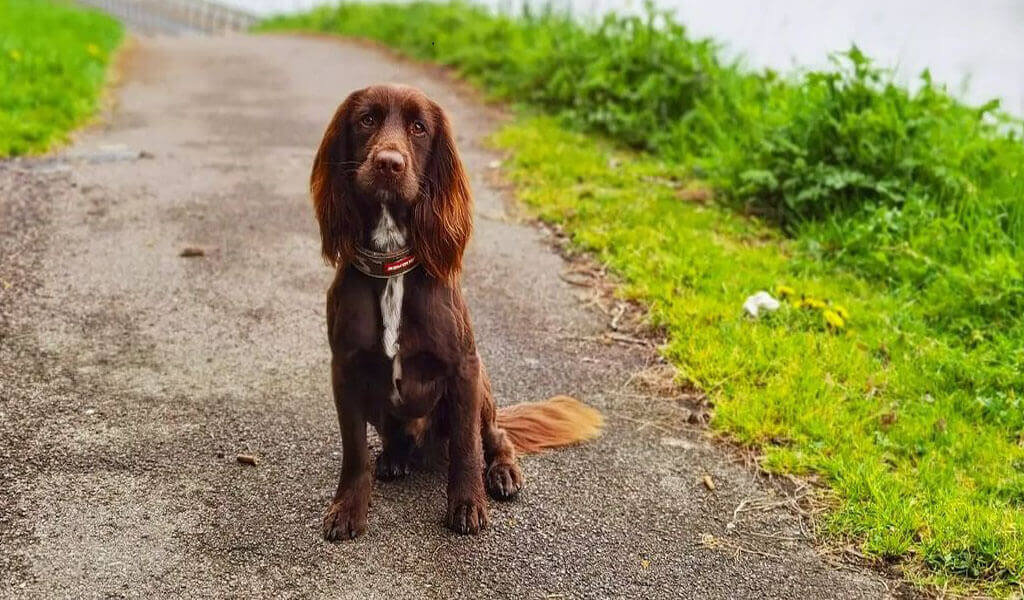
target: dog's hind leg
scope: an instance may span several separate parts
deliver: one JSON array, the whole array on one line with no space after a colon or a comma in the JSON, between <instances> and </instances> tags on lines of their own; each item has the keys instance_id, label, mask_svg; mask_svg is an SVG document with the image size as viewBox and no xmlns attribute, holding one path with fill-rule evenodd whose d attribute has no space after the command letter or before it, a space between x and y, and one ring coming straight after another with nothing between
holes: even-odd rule
<instances>
[{"instance_id":1,"label":"dog's hind leg","mask_svg":"<svg viewBox=\"0 0 1024 600\"><path fill-rule=\"evenodd\" d=\"M494 401L489 380L485 371L481 366L482 391L483 395L481 421L483 446L486 465L485 482L488 493L497 500L509 500L516 496L520 490L524 481L522 473L518 465L515 448L505 431L496 425L496 405Z\"/></svg>"}]
</instances>

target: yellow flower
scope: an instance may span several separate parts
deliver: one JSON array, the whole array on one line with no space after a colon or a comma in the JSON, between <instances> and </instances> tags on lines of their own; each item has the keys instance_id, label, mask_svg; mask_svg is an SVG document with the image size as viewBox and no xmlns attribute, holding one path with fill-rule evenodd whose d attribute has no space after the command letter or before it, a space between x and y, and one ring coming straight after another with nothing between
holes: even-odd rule
<instances>
[{"instance_id":1,"label":"yellow flower","mask_svg":"<svg viewBox=\"0 0 1024 600\"><path fill-rule=\"evenodd\" d=\"M89 43L86 48L88 53L94 56L100 56L100 49L95 43Z\"/></svg>"},{"instance_id":2,"label":"yellow flower","mask_svg":"<svg viewBox=\"0 0 1024 600\"><path fill-rule=\"evenodd\" d=\"M835 329L842 329L845 325L844 319L835 311L826 309L823 313L825 320L829 326Z\"/></svg>"},{"instance_id":3,"label":"yellow flower","mask_svg":"<svg viewBox=\"0 0 1024 600\"><path fill-rule=\"evenodd\" d=\"M785 298L789 296L794 296L797 294L793 288L783 285L778 285L776 288L777 295L781 298Z\"/></svg>"},{"instance_id":4,"label":"yellow flower","mask_svg":"<svg viewBox=\"0 0 1024 600\"><path fill-rule=\"evenodd\" d=\"M846 308L840 305L836 305L831 308L844 320L849 320L849 314Z\"/></svg>"},{"instance_id":5,"label":"yellow flower","mask_svg":"<svg viewBox=\"0 0 1024 600\"><path fill-rule=\"evenodd\" d=\"M824 309L826 306L825 302L811 297L805 297L798 302L797 306L803 308Z\"/></svg>"},{"instance_id":6,"label":"yellow flower","mask_svg":"<svg viewBox=\"0 0 1024 600\"><path fill-rule=\"evenodd\" d=\"M11 49L8 53L10 58L14 62L19 62L22 57L21 53L15 49Z\"/></svg>"}]
</instances>

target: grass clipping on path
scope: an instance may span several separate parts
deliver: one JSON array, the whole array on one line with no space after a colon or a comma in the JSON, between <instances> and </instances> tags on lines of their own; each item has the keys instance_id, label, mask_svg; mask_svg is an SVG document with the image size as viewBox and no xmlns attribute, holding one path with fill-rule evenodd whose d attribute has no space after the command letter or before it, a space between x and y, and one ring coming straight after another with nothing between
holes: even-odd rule
<instances>
[{"instance_id":1,"label":"grass clipping on path","mask_svg":"<svg viewBox=\"0 0 1024 600\"><path fill-rule=\"evenodd\" d=\"M867 555L904 562L920 581L977 583L999 592L1021 584L1024 571L1024 153L1020 123L1000 113L996 103L974 108L955 101L925 73L915 93L895 84L855 48L835 58L835 69L785 78L771 72L753 73L719 60L713 42L689 39L684 28L659 13L579 23L549 11L504 17L470 5L415 3L399 5L346 4L268 21L262 28L326 31L375 39L416 57L450 65L489 93L522 105L524 115L495 139L513 155L508 168L522 198L540 218L561 224L577 243L625 277L624 295L647 303L653 320L670 332L664 354L715 401L713 428L760 450L770 471L821 475L834 492L835 508L821 526L831 536L856 540ZM760 289L785 297L780 310L756 321L742 316L742 299Z\"/></svg>"},{"instance_id":2,"label":"grass clipping on path","mask_svg":"<svg viewBox=\"0 0 1024 600\"><path fill-rule=\"evenodd\" d=\"M117 21L98 12L47 0L0 0L0 158L44 151L54 144L64 140L69 132L95 112L105 80L110 56L122 39L123 29Z\"/></svg>"}]
</instances>

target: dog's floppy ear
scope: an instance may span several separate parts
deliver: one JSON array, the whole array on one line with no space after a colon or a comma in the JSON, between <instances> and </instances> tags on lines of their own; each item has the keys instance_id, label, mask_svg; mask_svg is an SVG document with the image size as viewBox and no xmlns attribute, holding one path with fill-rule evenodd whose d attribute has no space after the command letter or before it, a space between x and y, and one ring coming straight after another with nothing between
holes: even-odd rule
<instances>
[{"instance_id":1,"label":"dog's floppy ear","mask_svg":"<svg viewBox=\"0 0 1024 600\"><path fill-rule=\"evenodd\" d=\"M450 282L455 280L461 269L462 255L471 235L472 225L472 201L468 179L456 148L453 133L447 116L441 108L434 104L435 130L432 149L424 174L424 192L414 209L413 246L417 258L432 275L443 281Z\"/></svg>"},{"instance_id":2,"label":"dog's floppy ear","mask_svg":"<svg viewBox=\"0 0 1024 600\"><path fill-rule=\"evenodd\" d=\"M362 228L359 213L354 205L352 195L352 177L355 167L352 157L350 112L360 92L354 92L339 106L327 128L313 163L310 179L310 187L316 215L320 228L322 243L322 255L329 264L336 266L348 263L352 258L356 244Z\"/></svg>"}]
</instances>

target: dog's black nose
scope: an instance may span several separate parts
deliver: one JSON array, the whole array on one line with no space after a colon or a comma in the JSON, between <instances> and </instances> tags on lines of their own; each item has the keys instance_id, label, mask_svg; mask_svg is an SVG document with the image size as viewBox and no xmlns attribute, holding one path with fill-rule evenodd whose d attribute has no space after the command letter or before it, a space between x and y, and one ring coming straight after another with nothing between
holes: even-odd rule
<instances>
[{"instance_id":1,"label":"dog's black nose","mask_svg":"<svg viewBox=\"0 0 1024 600\"><path fill-rule=\"evenodd\" d=\"M400 173L405 169L406 163L404 156L400 152L393 150L384 150L377 152L374 160L376 168L382 172L388 172L396 174Z\"/></svg>"}]
</instances>

